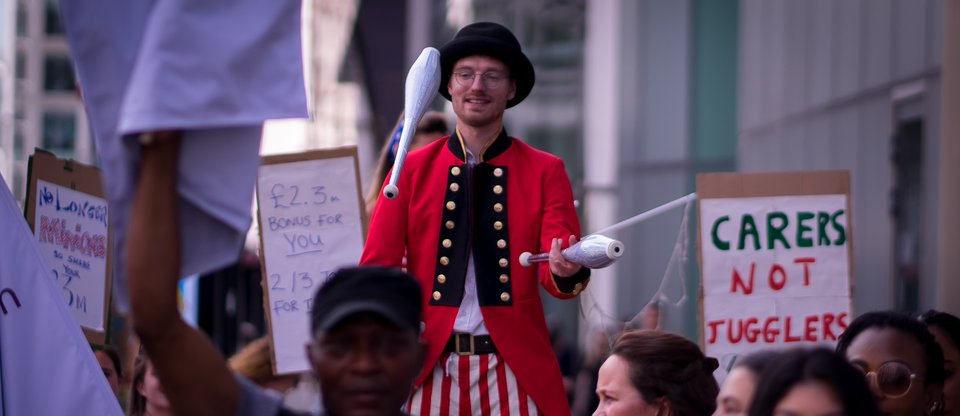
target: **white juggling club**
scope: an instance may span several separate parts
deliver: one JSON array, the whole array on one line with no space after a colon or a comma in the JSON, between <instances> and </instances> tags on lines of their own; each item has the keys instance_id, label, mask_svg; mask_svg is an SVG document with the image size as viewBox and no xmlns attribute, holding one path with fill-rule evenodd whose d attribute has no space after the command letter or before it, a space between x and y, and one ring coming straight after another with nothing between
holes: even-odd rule
<instances>
[{"instance_id":1,"label":"white juggling club","mask_svg":"<svg viewBox=\"0 0 960 416\"><path fill-rule=\"evenodd\" d=\"M383 188L383 195L389 199L395 198L399 192L397 185L404 162L412 139L416 131L416 127L437 94L440 82L440 55L438 50L427 46L409 69L405 83L405 96L403 126L395 160L393 166L389 183Z\"/></svg>"}]
</instances>

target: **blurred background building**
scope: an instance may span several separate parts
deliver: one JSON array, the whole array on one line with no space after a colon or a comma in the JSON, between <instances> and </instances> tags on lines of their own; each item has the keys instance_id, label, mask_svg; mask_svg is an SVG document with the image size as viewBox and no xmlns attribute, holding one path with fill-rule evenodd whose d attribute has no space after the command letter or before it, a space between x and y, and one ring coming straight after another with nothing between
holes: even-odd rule
<instances>
[{"instance_id":1,"label":"blurred background building","mask_svg":"<svg viewBox=\"0 0 960 416\"><path fill-rule=\"evenodd\" d=\"M37 147L49 150L61 157L70 158L87 164L94 163L96 157L91 133L76 85L68 48L60 20L57 0L19 0L0 3L0 94L0 170L17 199L22 200L26 189L27 159Z\"/></svg>"},{"instance_id":2,"label":"blurred background building","mask_svg":"<svg viewBox=\"0 0 960 416\"><path fill-rule=\"evenodd\" d=\"M304 2L304 54L311 119L271 121L264 131L263 154L354 144L359 146L364 183L403 106L403 82L408 68L424 46L441 46L463 25L480 20L497 21L513 29L537 69L537 83L528 99L506 113L507 132L564 158L587 233L694 191L694 176L702 172L849 169L853 180L854 309L858 312L888 308L914 313L934 306L960 313L937 294L957 289L960 271L943 267L946 254L958 250L944 233L960 234L956 223L942 222L949 181L942 158L960 157L941 133L944 118L944 32L960 23L945 17L945 0L526 0L313 0ZM94 163L94 149L72 77L67 49L58 22L55 0L0 1L0 170L19 199L23 197L27 156L38 146L87 163ZM680 209L612 235L623 241L630 253L609 269L598 270L581 303L546 300L547 312L570 339L605 316L611 320L628 321L652 300L660 303L664 327L696 339L698 277L693 218L682 231ZM264 330L257 258L249 256L244 263L218 273L228 279L200 279L199 322L226 352ZM688 256L667 268L679 236L689 236ZM434 107L453 117L447 102L438 97ZM663 278L668 279L663 298L654 299ZM688 297L679 303L685 286Z\"/></svg>"}]
</instances>

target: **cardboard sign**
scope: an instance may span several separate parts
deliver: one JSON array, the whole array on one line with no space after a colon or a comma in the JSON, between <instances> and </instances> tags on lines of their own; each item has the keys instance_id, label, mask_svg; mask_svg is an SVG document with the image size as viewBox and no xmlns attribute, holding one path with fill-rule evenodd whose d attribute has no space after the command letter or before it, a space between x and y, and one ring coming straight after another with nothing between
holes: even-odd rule
<instances>
[{"instance_id":1,"label":"cardboard sign","mask_svg":"<svg viewBox=\"0 0 960 416\"><path fill-rule=\"evenodd\" d=\"M267 316L272 339L274 374L285 374L310 370L303 346L310 340L309 322L313 298L316 291L338 267L357 265L363 248L366 225L360 183L358 155L355 145L343 148L307 152L299 154L265 157L259 171L257 195L265 312Z\"/></svg>"},{"instance_id":2,"label":"cardboard sign","mask_svg":"<svg viewBox=\"0 0 960 416\"><path fill-rule=\"evenodd\" d=\"M30 159L27 199L25 204L26 218L33 232L38 245L53 273L66 305L83 329L90 343L101 344L105 342L109 307L110 279L108 209L98 169L69 160L59 160L52 154L39 149Z\"/></svg>"},{"instance_id":3,"label":"cardboard sign","mask_svg":"<svg viewBox=\"0 0 960 416\"><path fill-rule=\"evenodd\" d=\"M702 277L701 296L701 341L707 355L721 359L721 369L727 370L737 356L761 350L787 347L802 344L822 344L833 345L852 319L851 300L851 240L849 198L849 174L845 172L812 172L806 173L738 174L706 174L697 176L697 190L699 198L699 248Z\"/></svg>"}]
</instances>

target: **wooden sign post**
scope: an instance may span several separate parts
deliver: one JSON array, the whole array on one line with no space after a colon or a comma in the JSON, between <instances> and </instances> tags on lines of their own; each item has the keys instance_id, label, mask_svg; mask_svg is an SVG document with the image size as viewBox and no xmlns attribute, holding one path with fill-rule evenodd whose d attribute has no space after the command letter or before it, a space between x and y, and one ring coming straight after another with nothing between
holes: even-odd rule
<instances>
[{"instance_id":1,"label":"wooden sign post","mask_svg":"<svg viewBox=\"0 0 960 416\"><path fill-rule=\"evenodd\" d=\"M57 280L56 285L61 289L64 300L91 343L101 345L106 341L110 308L111 266L109 244L108 209L99 169L72 161L58 159L51 153L38 149L29 161L28 187L25 205L25 215L46 261L53 270Z\"/></svg>"},{"instance_id":2,"label":"wooden sign post","mask_svg":"<svg viewBox=\"0 0 960 416\"><path fill-rule=\"evenodd\" d=\"M701 342L707 355L720 358L722 370L729 370L737 356L761 350L804 344L822 344L833 345L852 319L851 294L851 256L850 179L847 171L740 174L702 174L697 176L697 193L699 197L699 253L701 269Z\"/></svg>"},{"instance_id":3,"label":"wooden sign post","mask_svg":"<svg viewBox=\"0 0 960 416\"><path fill-rule=\"evenodd\" d=\"M313 297L317 289L340 267L357 265L363 248L366 226L360 182L358 156L355 146L343 148L313 151L297 154L264 157L259 171L257 195L265 311L272 339L274 374L284 374L306 371L311 368L303 351L310 338L309 324Z\"/></svg>"}]
</instances>

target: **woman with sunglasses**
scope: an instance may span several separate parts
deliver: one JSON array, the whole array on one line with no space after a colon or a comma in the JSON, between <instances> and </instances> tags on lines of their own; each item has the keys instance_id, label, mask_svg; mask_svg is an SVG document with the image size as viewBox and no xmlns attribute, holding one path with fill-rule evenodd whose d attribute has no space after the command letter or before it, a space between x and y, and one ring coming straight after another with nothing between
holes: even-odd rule
<instances>
[{"instance_id":1,"label":"woman with sunglasses","mask_svg":"<svg viewBox=\"0 0 960 416\"><path fill-rule=\"evenodd\" d=\"M876 404L872 399L870 390L860 372L845 361L842 357L827 349L799 349L787 351L776 356L776 362L770 364L761 374L747 415L754 416L875 416L880 414Z\"/></svg>"},{"instance_id":2,"label":"woman with sunglasses","mask_svg":"<svg viewBox=\"0 0 960 416\"><path fill-rule=\"evenodd\" d=\"M944 369L945 375L943 392L944 416L960 416L960 374L957 369L960 365L960 319L952 314L931 310L920 316L921 321L925 323L942 349L944 356Z\"/></svg>"},{"instance_id":3,"label":"woman with sunglasses","mask_svg":"<svg viewBox=\"0 0 960 416\"><path fill-rule=\"evenodd\" d=\"M942 397L944 373L942 352L929 330L921 323L904 315L892 312L871 312L858 317L839 338L837 351L865 374L881 409L884 414L896 416L940 415L943 407Z\"/></svg>"}]
</instances>

